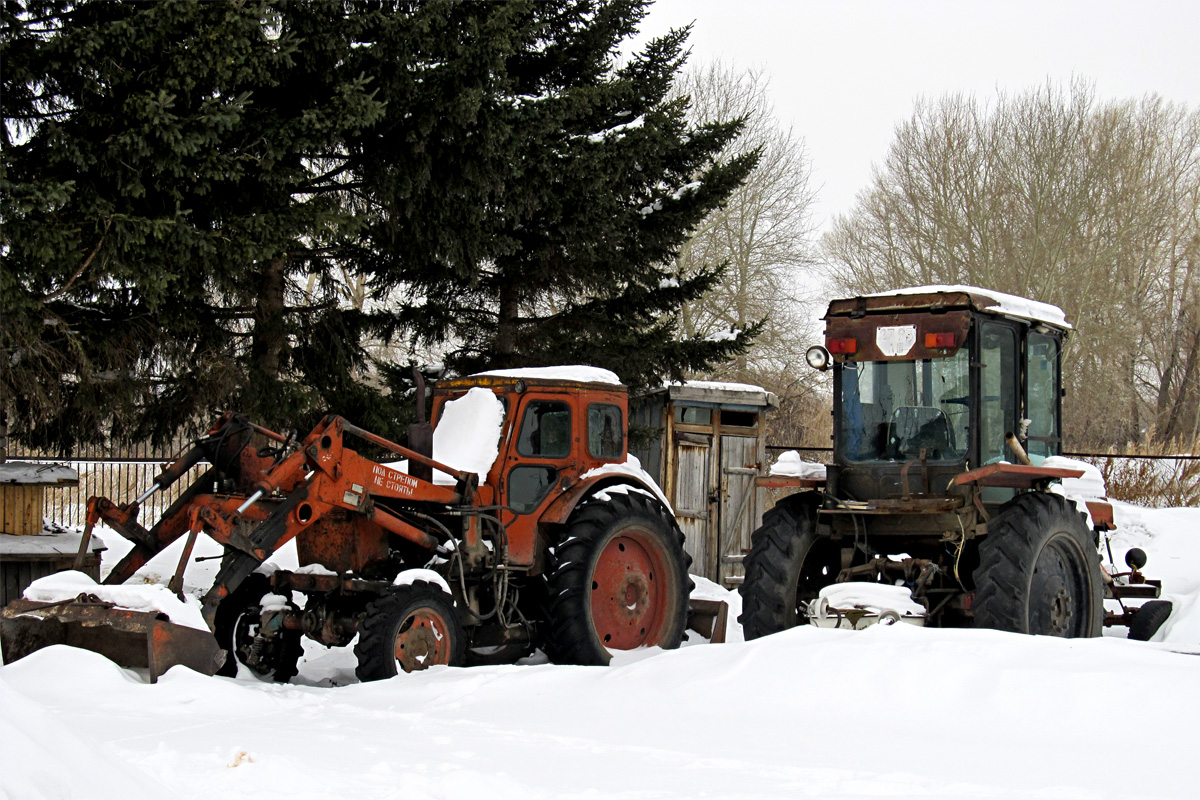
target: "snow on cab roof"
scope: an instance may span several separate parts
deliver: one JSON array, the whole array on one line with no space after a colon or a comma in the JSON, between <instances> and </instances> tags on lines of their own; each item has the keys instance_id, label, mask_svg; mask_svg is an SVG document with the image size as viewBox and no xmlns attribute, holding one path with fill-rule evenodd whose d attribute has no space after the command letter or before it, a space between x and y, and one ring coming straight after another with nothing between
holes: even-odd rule
<instances>
[{"instance_id":1,"label":"snow on cab roof","mask_svg":"<svg viewBox=\"0 0 1200 800\"><path fill-rule=\"evenodd\" d=\"M942 293L966 293L985 310L1009 316L1048 324L1068 330L1073 328L1066 320L1064 311L1057 306L988 289L964 285L928 285L905 288L865 295L867 297L882 297L898 295Z\"/></svg>"},{"instance_id":2,"label":"snow on cab roof","mask_svg":"<svg viewBox=\"0 0 1200 800\"><path fill-rule=\"evenodd\" d=\"M531 380L549 380L620 385L621 381L615 373L605 369L583 365L568 365L563 366L532 368L520 368L486 371L469 377L489 376Z\"/></svg>"}]
</instances>

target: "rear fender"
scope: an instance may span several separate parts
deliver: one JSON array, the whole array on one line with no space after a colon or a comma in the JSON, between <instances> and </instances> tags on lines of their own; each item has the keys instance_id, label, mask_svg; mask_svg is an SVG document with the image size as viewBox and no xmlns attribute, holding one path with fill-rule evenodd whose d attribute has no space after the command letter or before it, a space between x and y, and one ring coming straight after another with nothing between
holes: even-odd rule
<instances>
[{"instance_id":1,"label":"rear fender","mask_svg":"<svg viewBox=\"0 0 1200 800\"><path fill-rule=\"evenodd\" d=\"M658 499L659 493L631 475L621 474L606 474L583 480L573 485L548 506L539 520L541 526L564 525L577 507L598 492L614 486L623 485L639 489Z\"/></svg>"}]
</instances>

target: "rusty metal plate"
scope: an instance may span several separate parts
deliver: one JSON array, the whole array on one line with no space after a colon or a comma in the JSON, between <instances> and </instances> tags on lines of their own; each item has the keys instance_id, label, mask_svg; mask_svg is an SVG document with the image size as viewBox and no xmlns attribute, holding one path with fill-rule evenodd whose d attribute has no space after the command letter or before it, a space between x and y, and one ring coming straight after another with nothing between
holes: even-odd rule
<instances>
[{"instance_id":1,"label":"rusty metal plate","mask_svg":"<svg viewBox=\"0 0 1200 800\"><path fill-rule=\"evenodd\" d=\"M790 476L768 475L755 478L755 485L762 488L775 489L793 488L798 489L812 489L824 487L826 481L822 479L805 478Z\"/></svg>"},{"instance_id":2,"label":"rusty metal plate","mask_svg":"<svg viewBox=\"0 0 1200 800\"><path fill-rule=\"evenodd\" d=\"M1107 502L1099 501L1086 501L1086 505L1092 518L1094 528L1101 530L1116 530L1113 506Z\"/></svg>"},{"instance_id":3,"label":"rusty metal plate","mask_svg":"<svg viewBox=\"0 0 1200 800\"><path fill-rule=\"evenodd\" d=\"M107 603L75 602L50 604L19 600L9 604L0 613L0 642L5 662L10 663L51 645L62 644L98 653L124 667L148 670L151 684L172 666L183 665L203 674L213 676L223 663L226 655L210 632L172 623L164 614L116 608Z\"/></svg>"},{"instance_id":4,"label":"rusty metal plate","mask_svg":"<svg viewBox=\"0 0 1200 800\"><path fill-rule=\"evenodd\" d=\"M1046 480L1068 478L1080 478L1083 474L1083 470L999 463L986 465L956 476L952 482L957 485L975 484L986 487L1002 487L1024 489L1030 489L1038 483Z\"/></svg>"},{"instance_id":5,"label":"rusty metal plate","mask_svg":"<svg viewBox=\"0 0 1200 800\"><path fill-rule=\"evenodd\" d=\"M952 356L967 343L971 322L971 314L967 311L952 311L940 314L916 313L895 313L873 314L860 318L845 316L826 316L826 339L854 338L856 342L856 352L851 355L836 355L837 361L854 361L921 360ZM880 329L912 328L912 345L902 352L880 347ZM954 335L955 346L950 348L930 348L925 346L925 335L938 333Z\"/></svg>"}]
</instances>

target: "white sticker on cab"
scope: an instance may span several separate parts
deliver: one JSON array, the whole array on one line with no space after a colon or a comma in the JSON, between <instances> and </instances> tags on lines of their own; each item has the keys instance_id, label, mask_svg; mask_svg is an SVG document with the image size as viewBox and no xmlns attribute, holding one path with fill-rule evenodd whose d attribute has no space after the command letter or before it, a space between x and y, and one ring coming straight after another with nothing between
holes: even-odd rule
<instances>
[{"instance_id":1,"label":"white sticker on cab","mask_svg":"<svg viewBox=\"0 0 1200 800\"><path fill-rule=\"evenodd\" d=\"M905 355L911 351L916 342L916 326L911 324L906 326L895 326L881 327L877 329L876 342L881 353L888 357L896 357Z\"/></svg>"}]
</instances>

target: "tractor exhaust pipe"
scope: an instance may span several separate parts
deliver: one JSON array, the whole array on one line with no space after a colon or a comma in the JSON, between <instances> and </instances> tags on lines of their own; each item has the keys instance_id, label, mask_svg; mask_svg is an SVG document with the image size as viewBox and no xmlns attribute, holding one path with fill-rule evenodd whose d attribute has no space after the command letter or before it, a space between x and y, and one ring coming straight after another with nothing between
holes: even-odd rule
<instances>
[{"instance_id":1,"label":"tractor exhaust pipe","mask_svg":"<svg viewBox=\"0 0 1200 800\"><path fill-rule=\"evenodd\" d=\"M409 448L427 458L432 458L433 449L432 444L433 438L432 427L426 417L426 384L423 376L418 368L414 366L413 371L414 381L416 385L416 422L408 427L408 440ZM409 474L423 481L430 482L433 478L433 470L431 466L410 459L409 468Z\"/></svg>"},{"instance_id":2,"label":"tractor exhaust pipe","mask_svg":"<svg viewBox=\"0 0 1200 800\"><path fill-rule=\"evenodd\" d=\"M1032 466L1032 462L1023 446L1022 446L1014 432L1008 431L1005 435L1005 442L1014 454L1019 464L1028 466Z\"/></svg>"}]
</instances>

